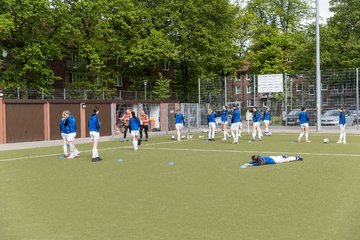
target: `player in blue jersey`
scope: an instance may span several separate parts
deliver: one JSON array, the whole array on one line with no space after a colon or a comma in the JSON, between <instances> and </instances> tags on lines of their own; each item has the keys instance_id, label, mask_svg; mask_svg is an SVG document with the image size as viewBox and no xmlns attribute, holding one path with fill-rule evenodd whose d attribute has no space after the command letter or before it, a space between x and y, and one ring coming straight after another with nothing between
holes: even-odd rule
<instances>
[{"instance_id":1,"label":"player in blue jersey","mask_svg":"<svg viewBox=\"0 0 360 240\"><path fill-rule=\"evenodd\" d=\"M175 125L177 132L177 140L180 141L181 139L181 129L183 128L184 120L183 114L181 113L179 109L177 109L175 115Z\"/></svg>"},{"instance_id":2,"label":"player in blue jersey","mask_svg":"<svg viewBox=\"0 0 360 240\"><path fill-rule=\"evenodd\" d=\"M338 142L336 143L340 144L341 143L346 144L346 133L345 129L346 125L346 118L344 110L344 108L342 107L338 109L339 113L339 121L340 133L340 137Z\"/></svg>"},{"instance_id":3,"label":"player in blue jersey","mask_svg":"<svg viewBox=\"0 0 360 240\"><path fill-rule=\"evenodd\" d=\"M263 114L263 120L265 127L265 134L266 136L270 136L272 134L269 131L269 124L271 120L270 108L268 107L267 107Z\"/></svg>"},{"instance_id":4,"label":"player in blue jersey","mask_svg":"<svg viewBox=\"0 0 360 240\"><path fill-rule=\"evenodd\" d=\"M208 140L211 141L215 141L214 137L215 135L216 124L215 117L216 119L216 114L211 110L213 109L209 109L208 112L208 114L207 118L209 129L208 136Z\"/></svg>"},{"instance_id":5,"label":"player in blue jersey","mask_svg":"<svg viewBox=\"0 0 360 240\"><path fill-rule=\"evenodd\" d=\"M242 129L241 117L240 112L237 106L235 104L233 107L233 110L231 122L231 132L233 139L234 139L233 144L238 144L238 140L241 132L240 133L240 129Z\"/></svg>"},{"instance_id":6,"label":"player in blue jersey","mask_svg":"<svg viewBox=\"0 0 360 240\"><path fill-rule=\"evenodd\" d=\"M69 156L67 149L68 149L67 132L65 124L65 119L66 121L67 116L65 112L66 111L64 111L59 121L59 124L61 136L63 140L63 146L64 156L67 157Z\"/></svg>"},{"instance_id":7,"label":"player in blue jersey","mask_svg":"<svg viewBox=\"0 0 360 240\"><path fill-rule=\"evenodd\" d=\"M138 145L142 144L140 143L142 142L138 142L137 136L139 135L140 123L140 121L138 117L136 117L136 115L134 111L132 111L131 114L132 118L131 116L129 123L129 126L131 130L132 141L134 149L136 152L138 149Z\"/></svg>"},{"instance_id":8,"label":"player in blue jersey","mask_svg":"<svg viewBox=\"0 0 360 240\"><path fill-rule=\"evenodd\" d=\"M307 113L307 109L304 107L302 107L299 115L299 119L301 130L301 132L298 139L298 142L301 142L302 137L305 135L305 139L306 143L310 143L311 142L308 138L309 122L309 118Z\"/></svg>"},{"instance_id":9,"label":"player in blue jersey","mask_svg":"<svg viewBox=\"0 0 360 240\"><path fill-rule=\"evenodd\" d=\"M92 156L92 162L102 161L100 160L103 160L99 157L98 148L98 144L100 136L100 129L101 123L99 117L98 119L99 109L98 107L94 107L93 112L88 121L88 126L90 138L91 138L93 143Z\"/></svg>"},{"instance_id":10,"label":"player in blue jersey","mask_svg":"<svg viewBox=\"0 0 360 240\"><path fill-rule=\"evenodd\" d=\"M262 132L260 126L260 113L255 106L254 108L253 106L253 127L252 138L254 142L255 140L255 138L258 133L258 140L261 141L262 139Z\"/></svg>"},{"instance_id":11,"label":"player in blue jersey","mask_svg":"<svg viewBox=\"0 0 360 240\"><path fill-rule=\"evenodd\" d=\"M221 125L223 133L224 136L222 140L226 140L229 135L227 131L228 119L228 112L229 112L226 106L223 106L223 108L221 114Z\"/></svg>"},{"instance_id":12,"label":"player in blue jersey","mask_svg":"<svg viewBox=\"0 0 360 240\"><path fill-rule=\"evenodd\" d=\"M241 168L251 167L258 166L273 164L283 163L297 161L301 161L304 159L300 156L289 156L289 157L285 155L279 156L266 156L255 155L251 156L251 162L241 165Z\"/></svg>"},{"instance_id":13,"label":"player in blue jersey","mask_svg":"<svg viewBox=\"0 0 360 240\"><path fill-rule=\"evenodd\" d=\"M71 113L69 110L65 111L66 117L65 124L67 135L67 140L70 146L70 153L67 158L75 158L80 157L80 153L76 148L75 144L76 130L76 121L72 114Z\"/></svg>"}]
</instances>

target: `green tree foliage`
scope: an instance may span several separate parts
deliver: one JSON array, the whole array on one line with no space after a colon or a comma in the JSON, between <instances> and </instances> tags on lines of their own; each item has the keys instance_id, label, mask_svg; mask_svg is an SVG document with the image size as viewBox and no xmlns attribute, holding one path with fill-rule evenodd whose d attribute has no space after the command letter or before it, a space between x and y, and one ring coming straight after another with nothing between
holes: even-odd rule
<instances>
[{"instance_id":1,"label":"green tree foliage","mask_svg":"<svg viewBox=\"0 0 360 240\"><path fill-rule=\"evenodd\" d=\"M328 65L332 67L360 67L360 1L354 0L330 0L331 10L334 14L334 16L330 18L326 31L328 35L327 41L322 41L324 51L324 55L328 57Z\"/></svg>"},{"instance_id":2,"label":"green tree foliage","mask_svg":"<svg viewBox=\"0 0 360 240\"><path fill-rule=\"evenodd\" d=\"M38 1L26 0L19 1L11 0L2 0L1 8L0 29L5 34L0 34L1 43L0 46L8 51L8 55L5 63L9 66L6 70L2 83L5 87L20 87L26 89L31 88L35 89L42 88L48 88L55 78L51 70L47 64L47 60L51 58L58 52L59 43L53 39L57 34L57 30L55 22L56 17L56 13L50 6L50 2L46 0L36 0Z\"/></svg>"},{"instance_id":3,"label":"green tree foliage","mask_svg":"<svg viewBox=\"0 0 360 240\"><path fill-rule=\"evenodd\" d=\"M160 73L159 74L159 78L157 79L156 80L155 86L152 92L154 99L159 100L164 100L169 99L170 95L170 84L171 80L166 78Z\"/></svg>"},{"instance_id":4,"label":"green tree foliage","mask_svg":"<svg viewBox=\"0 0 360 240\"><path fill-rule=\"evenodd\" d=\"M251 71L257 73L268 73L291 72L293 69L293 52L297 49L298 45L297 41L298 37L298 32L302 30L303 26L302 24L303 20L308 18L308 14L311 12L306 0L250 0L246 6L243 16L252 20L251 22L243 21L241 26L246 26L246 30L249 36L249 49L245 59L251 63Z\"/></svg>"}]
</instances>

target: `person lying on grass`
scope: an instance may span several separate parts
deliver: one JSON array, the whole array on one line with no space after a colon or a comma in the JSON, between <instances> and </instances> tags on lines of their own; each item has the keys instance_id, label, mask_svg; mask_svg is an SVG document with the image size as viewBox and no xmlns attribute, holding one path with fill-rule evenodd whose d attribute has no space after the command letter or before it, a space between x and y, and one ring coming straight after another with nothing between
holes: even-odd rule
<instances>
[{"instance_id":1,"label":"person lying on grass","mask_svg":"<svg viewBox=\"0 0 360 240\"><path fill-rule=\"evenodd\" d=\"M240 167L244 168L249 167L266 165L270 164L274 164L290 162L295 161L301 161L304 159L300 156L288 156L284 155L280 156L268 156L252 155L251 158L251 162L244 164Z\"/></svg>"}]
</instances>

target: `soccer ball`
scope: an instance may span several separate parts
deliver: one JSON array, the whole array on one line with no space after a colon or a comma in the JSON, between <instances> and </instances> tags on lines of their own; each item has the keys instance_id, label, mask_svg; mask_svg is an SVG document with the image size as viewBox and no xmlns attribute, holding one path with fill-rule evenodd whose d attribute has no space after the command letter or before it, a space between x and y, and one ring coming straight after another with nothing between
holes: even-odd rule
<instances>
[{"instance_id":1,"label":"soccer ball","mask_svg":"<svg viewBox=\"0 0 360 240\"><path fill-rule=\"evenodd\" d=\"M183 135L182 134L181 139L185 139L185 135Z\"/></svg>"},{"instance_id":2,"label":"soccer ball","mask_svg":"<svg viewBox=\"0 0 360 240\"><path fill-rule=\"evenodd\" d=\"M324 138L323 141L324 145L325 144L329 143L329 139L328 138Z\"/></svg>"},{"instance_id":3,"label":"soccer ball","mask_svg":"<svg viewBox=\"0 0 360 240\"><path fill-rule=\"evenodd\" d=\"M171 138L173 140L175 140L175 136L173 134Z\"/></svg>"}]
</instances>

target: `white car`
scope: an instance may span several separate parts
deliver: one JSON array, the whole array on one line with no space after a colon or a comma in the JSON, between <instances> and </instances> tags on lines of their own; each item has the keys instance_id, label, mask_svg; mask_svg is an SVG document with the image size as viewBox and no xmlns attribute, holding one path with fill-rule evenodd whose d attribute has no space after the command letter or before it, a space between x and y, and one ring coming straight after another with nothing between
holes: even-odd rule
<instances>
[{"instance_id":1,"label":"white car","mask_svg":"<svg viewBox=\"0 0 360 240\"><path fill-rule=\"evenodd\" d=\"M326 126L337 126L339 122L339 111L336 109L332 109L334 110L329 110L324 113L321 117L321 125ZM353 124L353 116L347 112L346 113L346 124L350 126Z\"/></svg>"}]
</instances>

